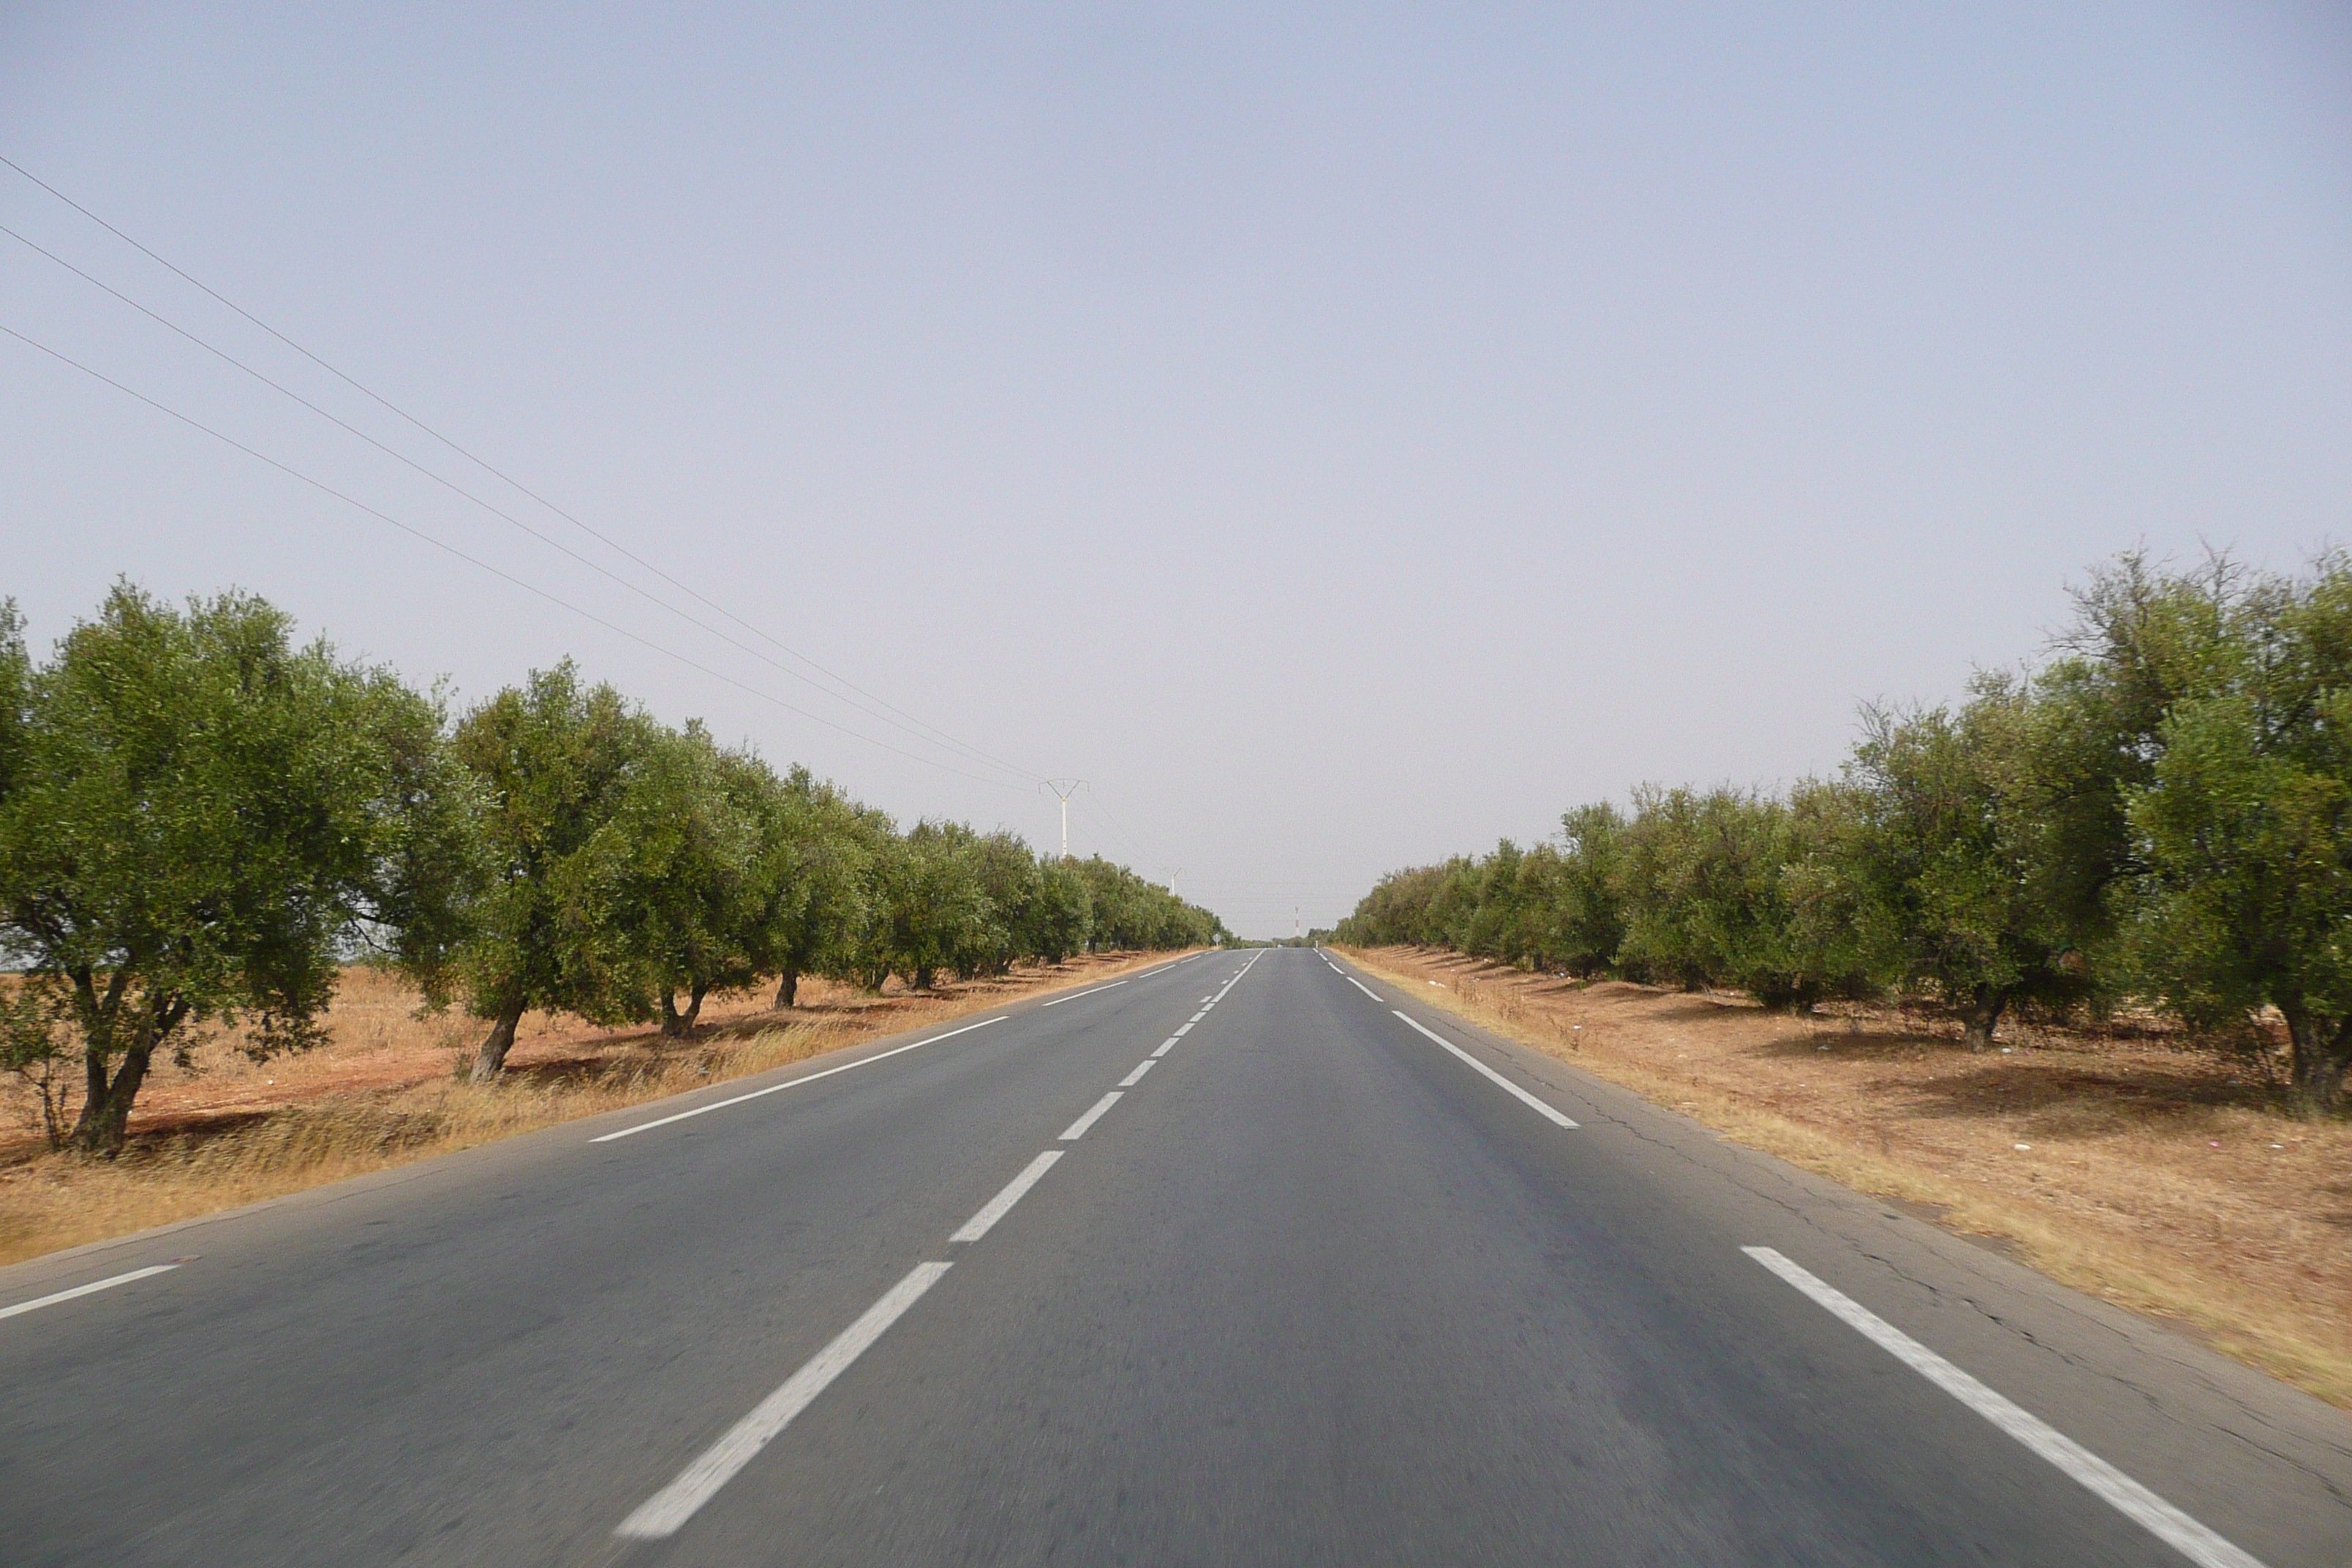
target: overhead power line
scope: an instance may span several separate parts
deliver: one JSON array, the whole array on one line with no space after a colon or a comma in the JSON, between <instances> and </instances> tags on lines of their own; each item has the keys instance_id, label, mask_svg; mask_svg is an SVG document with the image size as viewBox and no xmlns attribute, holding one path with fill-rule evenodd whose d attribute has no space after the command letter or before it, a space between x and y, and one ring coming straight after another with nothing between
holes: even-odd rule
<instances>
[{"instance_id":1,"label":"overhead power line","mask_svg":"<svg viewBox=\"0 0 2352 1568\"><path fill-rule=\"evenodd\" d=\"M945 746L981 764L1001 768L1032 784L1038 774L964 742L848 680L640 556L363 384L12 160L0 156L1 163L382 407L647 573L840 687L897 716L895 720L831 690L825 694L933 744ZM582 563L625 585L661 607L794 678L817 685L811 678L785 668L544 535L443 476L414 461L14 231L5 231L27 246L334 424Z\"/></svg>"},{"instance_id":2,"label":"overhead power line","mask_svg":"<svg viewBox=\"0 0 2352 1568\"><path fill-rule=\"evenodd\" d=\"M460 485L383 442L247 363L9 227L0 224L0 231L311 413L572 560L743 653L839 700L846 700L753 647L667 602L640 584L579 552ZM941 743L918 728L853 702L848 705L932 745ZM1028 775L1006 764L996 764L983 753L972 759L1005 768L1025 781Z\"/></svg>"},{"instance_id":3,"label":"overhead power line","mask_svg":"<svg viewBox=\"0 0 2352 1568\"><path fill-rule=\"evenodd\" d=\"M485 572L628 640L789 712L896 754L978 782L1009 789L1016 787L1002 780L967 772L878 739L799 707L593 613L257 449L1 322L0 332L100 383L300 482Z\"/></svg>"}]
</instances>

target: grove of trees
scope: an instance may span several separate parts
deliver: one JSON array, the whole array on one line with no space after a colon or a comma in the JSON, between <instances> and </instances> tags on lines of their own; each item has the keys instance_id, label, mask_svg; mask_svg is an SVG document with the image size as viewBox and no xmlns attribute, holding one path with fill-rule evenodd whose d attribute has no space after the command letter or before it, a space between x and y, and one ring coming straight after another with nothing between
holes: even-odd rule
<instances>
[{"instance_id":1,"label":"grove of trees","mask_svg":"<svg viewBox=\"0 0 2352 1568\"><path fill-rule=\"evenodd\" d=\"M1744 990L1768 1005L1804 1008L1825 997L1922 994L1953 1008L1972 1047L1987 1046L2011 1010L2156 1005L2217 1041L2263 1049L2283 1031L2290 1090L2311 1111L2340 1111L2352 1066L2352 558L2330 553L2295 575L2249 571L2222 559L2181 574L2131 554L2094 574L2049 661L2029 674L1981 674L1958 706L1864 710L1863 734L1838 776L1777 792L1639 788L1626 810L1602 802L1567 812L1558 841L1402 870L1384 877L1333 933L1343 943L1421 943L1566 974Z\"/></svg>"},{"instance_id":2,"label":"grove of trees","mask_svg":"<svg viewBox=\"0 0 2352 1568\"><path fill-rule=\"evenodd\" d=\"M485 1026L471 1075L497 1079L525 1013L539 1008L608 1024L658 1021L666 1034L688 1033L709 994L772 981L783 1009L804 975L922 987L1087 951L1175 948L1225 940L1218 919L1116 864L1042 858L1014 835L928 820L907 830L799 768L781 775L752 752L721 746L697 723L667 728L607 685L586 685L568 660L456 716L387 670L341 659L324 640L297 647L289 616L236 593L174 607L124 584L37 664L14 605L0 605L0 956L22 973L0 992L0 1063L36 1084L52 1137L100 1154L121 1150L138 1093L160 1054L184 1064L227 1031L256 1058L319 1044L341 965L370 958L411 976L431 1007L460 1005Z\"/></svg>"}]
</instances>

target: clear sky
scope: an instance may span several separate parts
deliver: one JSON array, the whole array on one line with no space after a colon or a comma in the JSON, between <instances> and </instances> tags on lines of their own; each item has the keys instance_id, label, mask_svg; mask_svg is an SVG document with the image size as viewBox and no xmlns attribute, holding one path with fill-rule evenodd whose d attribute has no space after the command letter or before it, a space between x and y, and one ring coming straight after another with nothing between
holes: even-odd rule
<instances>
[{"instance_id":1,"label":"clear sky","mask_svg":"<svg viewBox=\"0 0 2352 1568\"><path fill-rule=\"evenodd\" d=\"M44 647L122 574L171 597L237 584L265 594L341 645L475 699L568 653L657 710L811 766L903 818L944 814L1055 841L1038 775L1083 776L1072 845L1166 876L1251 935L1332 921L1385 868L1552 832L1563 807L1648 780L1770 784L1838 763L1859 698L1935 699L2040 647L2086 566L2132 544L2188 559L2208 542L2282 568L2352 532L2352 37L2344 6L2294 5L938 7L56 5L0 5L0 153L743 622L1006 764L918 762L782 708L783 702L936 760L944 752L701 630L350 437L4 235L0 321L621 629L536 597L0 337L1 580ZM747 647L766 646L381 409L4 167L0 222Z\"/></svg>"}]
</instances>

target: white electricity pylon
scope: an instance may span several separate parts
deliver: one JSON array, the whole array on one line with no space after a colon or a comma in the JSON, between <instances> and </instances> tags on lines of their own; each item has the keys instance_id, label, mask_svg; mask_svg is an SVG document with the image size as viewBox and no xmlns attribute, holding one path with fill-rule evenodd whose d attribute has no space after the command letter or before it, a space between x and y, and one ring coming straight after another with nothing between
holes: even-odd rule
<instances>
[{"instance_id":1,"label":"white electricity pylon","mask_svg":"<svg viewBox=\"0 0 2352 1568\"><path fill-rule=\"evenodd\" d=\"M1181 896L1178 892L1178 880L1181 874L1182 868L1163 867L1168 878L1168 889L1172 896Z\"/></svg>"},{"instance_id":2,"label":"white electricity pylon","mask_svg":"<svg viewBox=\"0 0 2352 1568\"><path fill-rule=\"evenodd\" d=\"M1071 797L1079 790L1088 787L1086 780L1074 778L1056 778L1044 781L1040 786L1041 793L1049 793L1056 796L1060 803L1061 858L1066 860L1069 859L1068 807Z\"/></svg>"}]
</instances>

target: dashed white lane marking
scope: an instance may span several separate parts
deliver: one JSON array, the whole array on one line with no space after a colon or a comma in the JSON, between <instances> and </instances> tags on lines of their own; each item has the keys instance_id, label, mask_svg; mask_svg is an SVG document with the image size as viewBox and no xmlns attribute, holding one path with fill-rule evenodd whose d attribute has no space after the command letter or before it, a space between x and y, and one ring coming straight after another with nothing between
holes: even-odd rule
<instances>
[{"instance_id":1,"label":"dashed white lane marking","mask_svg":"<svg viewBox=\"0 0 2352 1568\"><path fill-rule=\"evenodd\" d=\"M856 1061L802 1076L779 1084L723 1100L593 1138L590 1142L598 1143L614 1141L718 1110L838 1074L869 1066L888 1058L994 1023L1005 1021L1008 1015L986 1019Z\"/></svg>"},{"instance_id":2,"label":"dashed white lane marking","mask_svg":"<svg viewBox=\"0 0 2352 1568\"><path fill-rule=\"evenodd\" d=\"M1740 1249L1869 1339L2202 1568L2263 1568L2260 1561L2119 1470L1770 1247L1745 1247Z\"/></svg>"},{"instance_id":3,"label":"dashed white lane marking","mask_svg":"<svg viewBox=\"0 0 2352 1568\"><path fill-rule=\"evenodd\" d=\"M1052 999L1042 1004L1043 1007L1050 1007L1068 1001L1080 999L1129 984L1128 980L1123 979L1075 994Z\"/></svg>"},{"instance_id":4,"label":"dashed white lane marking","mask_svg":"<svg viewBox=\"0 0 2352 1568\"><path fill-rule=\"evenodd\" d=\"M1519 1086L1512 1082L1450 1041L1427 1028L1401 1011L1392 1010L1394 1016L1448 1051L1500 1087L1559 1126L1568 1129L1577 1129L1578 1123Z\"/></svg>"},{"instance_id":5,"label":"dashed white lane marking","mask_svg":"<svg viewBox=\"0 0 2352 1568\"><path fill-rule=\"evenodd\" d=\"M1176 1044L1179 1037L1172 1036L1160 1045L1151 1054L1153 1058L1162 1057Z\"/></svg>"},{"instance_id":6,"label":"dashed white lane marking","mask_svg":"<svg viewBox=\"0 0 2352 1568\"><path fill-rule=\"evenodd\" d=\"M1172 1034L1171 1038L1180 1038L1192 1029L1199 1021L1197 1017L1181 1026Z\"/></svg>"},{"instance_id":7,"label":"dashed white lane marking","mask_svg":"<svg viewBox=\"0 0 2352 1568\"><path fill-rule=\"evenodd\" d=\"M1074 1141L1081 1138L1089 1128L1122 1097L1121 1091L1115 1089L1106 1093L1099 1100L1059 1136L1059 1141Z\"/></svg>"},{"instance_id":8,"label":"dashed white lane marking","mask_svg":"<svg viewBox=\"0 0 2352 1568\"><path fill-rule=\"evenodd\" d=\"M1352 976L1346 976L1349 982L1369 997L1376 1001L1380 1000L1377 994Z\"/></svg>"},{"instance_id":9,"label":"dashed white lane marking","mask_svg":"<svg viewBox=\"0 0 2352 1568\"><path fill-rule=\"evenodd\" d=\"M1150 977L1190 962L1204 954L1195 953L1182 958L1129 975L1126 979L1138 979Z\"/></svg>"},{"instance_id":10,"label":"dashed white lane marking","mask_svg":"<svg viewBox=\"0 0 2352 1568\"><path fill-rule=\"evenodd\" d=\"M1147 1058L1124 1079L1118 1083L1121 1089L1131 1088L1139 1082L1155 1064L1155 1058Z\"/></svg>"},{"instance_id":11,"label":"dashed white lane marking","mask_svg":"<svg viewBox=\"0 0 2352 1568\"><path fill-rule=\"evenodd\" d=\"M952 1266L947 1262L924 1262L915 1268L667 1486L630 1514L614 1532L624 1539L662 1539L673 1534L870 1346Z\"/></svg>"},{"instance_id":12,"label":"dashed white lane marking","mask_svg":"<svg viewBox=\"0 0 2352 1568\"><path fill-rule=\"evenodd\" d=\"M163 1264L145 1268L99 1280L0 1309L0 1320L19 1315L171 1271L181 1266L177 1264Z\"/></svg>"},{"instance_id":13,"label":"dashed white lane marking","mask_svg":"<svg viewBox=\"0 0 2352 1568\"><path fill-rule=\"evenodd\" d=\"M970 1243L981 1240L993 1226L1006 1215L1063 1155L1061 1151L1049 1151L1041 1153L958 1230L950 1238L952 1243Z\"/></svg>"},{"instance_id":14,"label":"dashed white lane marking","mask_svg":"<svg viewBox=\"0 0 2352 1568\"><path fill-rule=\"evenodd\" d=\"M948 1262L924 1262L910 1273L667 1486L629 1515L614 1532L623 1539L663 1539L672 1535L864 1352L951 1267ZM1063 1155L1061 1150L1041 1153L950 1238L954 1243L977 1242L1024 1196ZM1002 1016L853 1063L606 1135L595 1142L622 1137L857 1067L1003 1019ZM1059 1141L1079 1140L1192 1025L1188 1023L1066 1130ZM0 1318L163 1271L174 1266L166 1264L0 1310ZM1224 984L1227 991L1252 965L1246 964ZM1108 990L1125 980L1093 989ZM1090 992L1055 1000L1073 1000Z\"/></svg>"}]
</instances>

